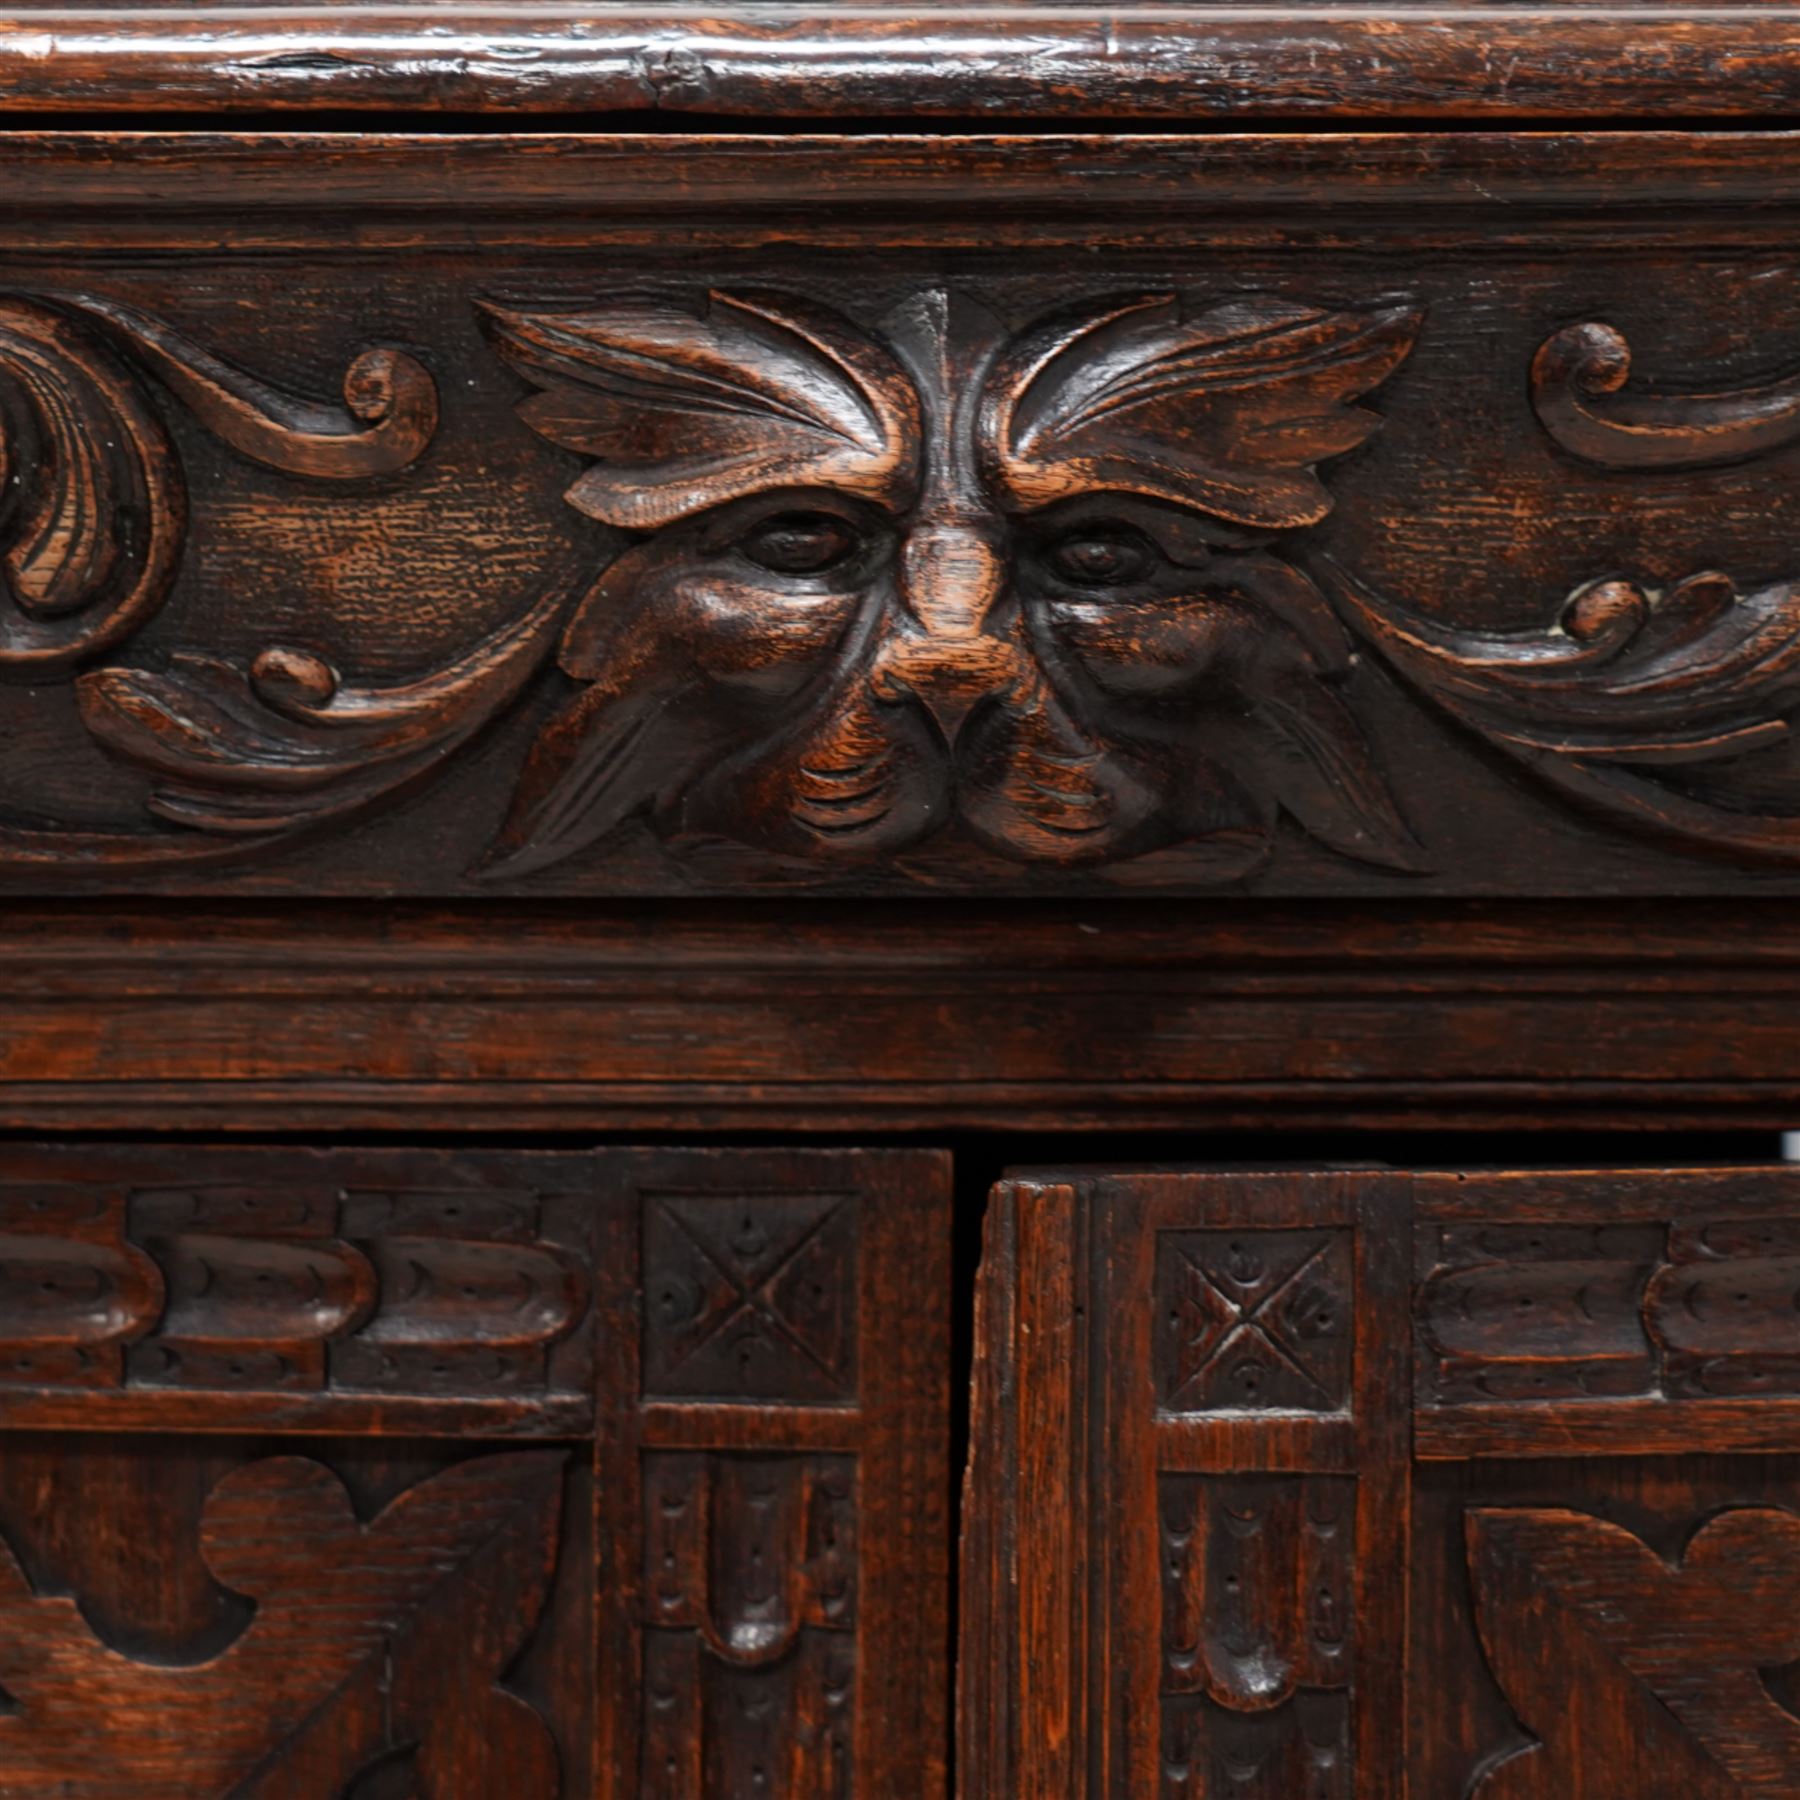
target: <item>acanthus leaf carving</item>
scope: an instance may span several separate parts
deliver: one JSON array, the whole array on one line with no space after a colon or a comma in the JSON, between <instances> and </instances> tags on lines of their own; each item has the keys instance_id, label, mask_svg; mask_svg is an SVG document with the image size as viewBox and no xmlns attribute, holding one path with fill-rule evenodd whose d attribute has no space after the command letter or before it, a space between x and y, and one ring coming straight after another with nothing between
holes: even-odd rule
<instances>
[{"instance_id":1,"label":"acanthus leaf carving","mask_svg":"<svg viewBox=\"0 0 1800 1800\"><path fill-rule=\"evenodd\" d=\"M157 778L150 809L171 822L215 835L282 834L354 810L428 772L514 700L548 655L566 601L554 593L449 666L409 682L380 687L346 682L330 662L313 653L279 645L263 651L246 670L212 657L180 653L161 671L116 665L88 672L76 684L82 715L97 741Z\"/></svg>"},{"instance_id":2,"label":"acanthus leaf carving","mask_svg":"<svg viewBox=\"0 0 1800 1800\"><path fill-rule=\"evenodd\" d=\"M1491 1761L1471 1787L1471 1800L1642 1800L1646 1794L1679 1793L1697 1800L1785 1800L1800 1788L1800 1721L1773 1698L1760 1673L1800 1659L1800 1627L1791 1598L1800 1570L1800 1517L1774 1508L1741 1508L1716 1514L1697 1530L1673 1565L1639 1537L1609 1520L1566 1510L1497 1507L1471 1509L1465 1524L1479 1633L1495 1676L1536 1743Z\"/></svg>"},{"instance_id":3,"label":"acanthus leaf carving","mask_svg":"<svg viewBox=\"0 0 1800 1800\"><path fill-rule=\"evenodd\" d=\"M428 369L411 353L387 345L359 351L344 373L342 407L292 394L222 360L158 319L118 301L85 296L74 302L83 312L106 323L209 431L245 457L281 472L326 480L359 480L395 472L415 462L435 436L439 419L438 388Z\"/></svg>"},{"instance_id":4,"label":"acanthus leaf carving","mask_svg":"<svg viewBox=\"0 0 1800 1800\"><path fill-rule=\"evenodd\" d=\"M1316 463L1358 447L1380 428L1377 415L1353 403L1387 379L1407 357L1423 320L1419 308L1402 303L1365 310L1332 310L1254 294L1191 309L1176 295L1155 295L1082 308L1030 331L1007 351L987 392L981 443L1000 480L1025 506L1044 505L1076 493L1118 490L1191 508L1236 525L1270 531L1316 523L1331 510L1332 498L1316 474Z\"/></svg>"},{"instance_id":5,"label":"acanthus leaf carving","mask_svg":"<svg viewBox=\"0 0 1800 1800\"><path fill-rule=\"evenodd\" d=\"M1316 522L1331 505L1313 465L1364 442L1379 421L1355 404L1403 362L1423 316L1409 304L1336 312L1257 293L1196 310L1172 296L1125 297L1014 335L967 295L929 289L888 315L881 345L835 314L758 294L558 312L489 308L502 353L542 390L521 411L544 437L601 459L569 494L577 507L649 535L617 554L570 619L559 660L584 688L540 736L484 875L516 879L575 855L641 812L665 838L736 838L804 866L892 858L950 830L1005 861L1113 865L1178 842L1204 845L1223 876L1244 874L1268 856L1281 813L1339 853L1403 870L1424 862L1337 687L1351 662L1341 628L1310 578L1260 535Z\"/></svg>"},{"instance_id":6,"label":"acanthus leaf carving","mask_svg":"<svg viewBox=\"0 0 1800 1800\"><path fill-rule=\"evenodd\" d=\"M0 597L0 666L57 671L104 651L143 625L160 609L174 580L186 527L186 489L170 438L130 374L95 335L67 313L20 295L0 297L0 525L5 591Z\"/></svg>"},{"instance_id":7,"label":"acanthus leaf carving","mask_svg":"<svg viewBox=\"0 0 1800 1800\"><path fill-rule=\"evenodd\" d=\"M500 1800L517 1793L553 1799L561 1790L558 1749L534 1708L500 1686L508 1666L535 1628L555 1569L564 1459L559 1450L483 1455L418 1482L367 1523L357 1520L344 1485L322 1463L290 1455L251 1463L229 1474L208 1496L200 1527L200 1551L216 1580L256 1604L240 1635L219 1653L191 1667L137 1661L98 1639L73 1598L34 1592L10 1552L0 1545L0 1684L13 1703L0 1720L0 1785L9 1791L62 1794L73 1800L275 1800L289 1795L342 1793L371 1763L410 1745L418 1800Z\"/></svg>"},{"instance_id":8,"label":"acanthus leaf carving","mask_svg":"<svg viewBox=\"0 0 1800 1800\"><path fill-rule=\"evenodd\" d=\"M1743 595L1728 576L1709 570L1660 591L1616 577L1578 587L1545 627L1509 632L1471 631L1406 611L1336 570L1330 588L1357 628L1404 678L1485 739L1579 801L1621 820L1711 847L1788 860L1800 857L1800 783L1788 777L1793 810L1757 810L1754 800L1784 793L1784 782L1747 780L1742 761L1790 742L1792 716L1800 707L1800 583L1784 580Z\"/></svg>"},{"instance_id":9,"label":"acanthus leaf carving","mask_svg":"<svg viewBox=\"0 0 1800 1800\"><path fill-rule=\"evenodd\" d=\"M1558 444L1588 462L1620 470L1684 470L1745 460L1800 441L1800 376L1735 390L1667 394L1627 392L1632 366L1630 343L1615 327L1600 321L1584 321L1558 330L1540 346L1531 366L1531 397L1539 419Z\"/></svg>"},{"instance_id":10,"label":"acanthus leaf carving","mask_svg":"<svg viewBox=\"0 0 1800 1800\"><path fill-rule=\"evenodd\" d=\"M722 502L774 488L826 487L880 501L904 501L915 469L920 421L913 390L891 357L837 314L794 296L714 291L694 307L650 298L562 313L483 305L490 334L503 360L543 390L519 409L523 419L550 442L598 460L566 496L577 509L609 524L637 531L655 530Z\"/></svg>"}]
</instances>

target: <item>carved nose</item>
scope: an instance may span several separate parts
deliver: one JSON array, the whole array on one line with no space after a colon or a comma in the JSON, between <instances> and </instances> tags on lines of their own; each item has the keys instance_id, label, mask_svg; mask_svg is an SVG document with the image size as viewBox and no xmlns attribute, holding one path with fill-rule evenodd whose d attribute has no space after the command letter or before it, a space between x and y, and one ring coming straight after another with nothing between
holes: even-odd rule
<instances>
[{"instance_id":1,"label":"carved nose","mask_svg":"<svg viewBox=\"0 0 1800 1800\"><path fill-rule=\"evenodd\" d=\"M987 627L1006 589L1006 565L998 522L977 518L932 521L911 532L901 550L898 577L902 616L879 657L874 674L878 692L889 698L909 691L933 714L947 742L953 742L974 706L985 697L1009 686L1021 674L1018 646L1009 638L996 637Z\"/></svg>"}]
</instances>

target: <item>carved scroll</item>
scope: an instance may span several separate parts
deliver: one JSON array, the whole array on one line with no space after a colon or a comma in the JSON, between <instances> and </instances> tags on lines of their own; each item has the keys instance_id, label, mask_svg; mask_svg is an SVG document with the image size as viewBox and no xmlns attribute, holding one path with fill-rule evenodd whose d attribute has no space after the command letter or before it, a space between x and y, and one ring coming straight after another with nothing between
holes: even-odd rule
<instances>
[{"instance_id":1,"label":"carved scroll","mask_svg":"<svg viewBox=\"0 0 1800 1800\"><path fill-rule=\"evenodd\" d=\"M1584 322L1559 330L1539 348L1531 368L1531 401L1543 425L1561 446L1587 461L1621 470L1678 470L1741 461L1800 441L1800 376L1745 389L1665 395L1625 392L1631 376L1631 348L1622 333L1603 322Z\"/></svg>"},{"instance_id":2,"label":"carved scroll","mask_svg":"<svg viewBox=\"0 0 1800 1800\"><path fill-rule=\"evenodd\" d=\"M1336 572L1331 588L1357 628L1405 678L1490 742L1558 787L1606 814L1703 845L1789 860L1800 855L1800 782L1758 755L1787 746L1800 700L1800 583L1785 581L1742 595L1729 577L1709 570L1660 591L1615 578L1578 588L1543 628L1505 633L1470 631L1408 612ZM1795 794L1791 810L1755 805L1785 788Z\"/></svg>"},{"instance_id":3,"label":"carved scroll","mask_svg":"<svg viewBox=\"0 0 1800 1800\"><path fill-rule=\"evenodd\" d=\"M436 769L443 759L510 704L548 655L565 602L558 594L539 602L521 620L494 633L456 663L411 682L382 687L346 683L327 659L303 650L272 646L243 670L215 658L180 653L163 672L115 666L89 672L77 683L82 716L100 743L157 778L150 809L171 822L217 835L283 833L357 809Z\"/></svg>"},{"instance_id":4,"label":"carved scroll","mask_svg":"<svg viewBox=\"0 0 1800 1800\"><path fill-rule=\"evenodd\" d=\"M1800 1789L1800 1721L1771 1695L1760 1674L1800 1659L1800 1621L1792 1600L1800 1574L1800 1517L1777 1509L1752 1508L1723 1512L1700 1526L1676 1566L1617 1523L1570 1511L1490 1508L1467 1515L1467 1546L1481 1638L1495 1676L1537 1744L1492 1764L1474 1783L1470 1800L1643 1800L1647 1795L1680 1794L1687 1800L1785 1800Z\"/></svg>"},{"instance_id":5,"label":"carved scroll","mask_svg":"<svg viewBox=\"0 0 1800 1800\"><path fill-rule=\"evenodd\" d=\"M160 609L175 576L186 525L186 494L173 446L135 382L91 331L60 311L31 300L0 296L0 602L0 665L55 671L104 650L139 628Z\"/></svg>"},{"instance_id":6,"label":"carved scroll","mask_svg":"<svg viewBox=\"0 0 1800 1800\"><path fill-rule=\"evenodd\" d=\"M0 1791L87 1800L255 1800L347 1793L371 1765L408 1749L418 1800L554 1800L563 1791L555 1742L536 1710L498 1685L537 1623L556 1561L564 1455L547 1451L475 1457L411 1487L366 1524L358 1520L343 1484L320 1462L289 1456L252 1463L231 1474L207 1497L199 1548L214 1578L255 1605L242 1633L221 1652L191 1666L139 1661L99 1641L73 1597L34 1593L9 1551L0 1545L0 1686L10 1702L0 1718Z\"/></svg>"},{"instance_id":7,"label":"carved scroll","mask_svg":"<svg viewBox=\"0 0 1800 1800\"><path fill-rule=\"evenodd\" d=\"M563 312L491 307L489 325L501 354L539 389L521 414L550 441L600 459L568 496L593 517L654 534L617 556L570 619L559 661L584 689L539 737L486 875L514 880L581 853L639 814L667 838L731 837L805 866L892 858L947 831L1009 862L1113 865L1176 842L1202 845L1223 879L1258 865L1284 812L1338 853L1394 868L1422 860L1336 687L1350 665L1343 633L1306 575L1244 534L1314 523L1331 505L1315 465L1365 441L1379 421L1356 404L1404 361L1421 321L1415 307L1327 310L1255 293L1200 307L1173 295L1123 297L1050 320L1016 338L966 295L927 289L894 309L879 340L832 312L783 296L716 293Z\"/></svg>"},{"instance_id":8,"label":"carved scroll","mask_svg":"<svg viewBox=\"0 0 1800 1800\"><path fill-rule=\"evenodd\" d=\"M414 462L434 437L440 415L436 384L422 364L407 352L383 346L359 352L344 374L342 408L293 395L219 359L157 319L116 301L83 297L81 310L112 325L133 351L214 435L251 460L286 473L330 480L356 480L396 472Z\"/></svg>"}]
</instances>

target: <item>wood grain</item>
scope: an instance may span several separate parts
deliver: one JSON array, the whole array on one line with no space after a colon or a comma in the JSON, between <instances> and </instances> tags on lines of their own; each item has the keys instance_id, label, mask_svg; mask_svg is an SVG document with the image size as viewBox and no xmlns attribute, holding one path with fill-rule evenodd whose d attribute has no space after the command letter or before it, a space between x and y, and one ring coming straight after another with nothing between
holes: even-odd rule
<instances>
[{"instance_id":1,"label":"wood grain","mask_svg":"<svg viewBox=\"0 0 1800 1800\"><path fill-rule=\"evenodd\" d=\"M1790 110L1800 81L1791 7L1426 7L1395 14L1326 7L1127 6L1101 16L1078 6L929 5L907 11L838 4L811 6L636 6L580 22L553 6L438 5L428 9L154 6L103 15L23 4L0 24L0 94L23 112L335 110L787 117L1111 118L1123 122L1239 118L1246 109L1277 120L1593 118L1673 111L1689 117L1731 118Z\"/></svg>"}]
</instances>

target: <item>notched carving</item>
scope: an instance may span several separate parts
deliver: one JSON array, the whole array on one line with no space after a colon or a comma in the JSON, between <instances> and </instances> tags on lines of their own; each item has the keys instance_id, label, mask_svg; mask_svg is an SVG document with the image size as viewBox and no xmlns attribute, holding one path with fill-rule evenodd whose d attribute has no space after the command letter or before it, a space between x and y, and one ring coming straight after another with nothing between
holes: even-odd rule
<instances>
[{"instance_id":1,"label":"notched carving","mask_svg":"<svg viewBox=\"0 0 1800 1800\"><path fill-rule=\"evenodd\" d=\"M1540 421L1559 444L1589 462L1621 470L1678 470L1741 461L1800 441L1800 376L1737 390L1664 394L1627 392L1633 361L1624 334L1605 322L1589 321L1565 327L1544 341L1531 367L1531 397Z\"/></svg>"},{"instance_id":2,"label":"notched carving","mask_svg":"<svg viewBox=\"0 0 1800 1800\"><path fill-rule=\"evenodd\" d=\"M318 1461L288 1456L251 1463L229 1474L208 1496L200 1526L200 1553L217 1581L256 1604L241 1634L219 1653L189 1667L141 1662L100 1642L72 1597L34 1592L10 1552L0 1543L0 1688L11 1700L0 1714L0 1789L85 1800L248 1800L291 1793L340 1794L396 1746L413 1746L414 1792L447 1800L503 1800L518 1794L553 1800L561 1791L560 1756L547 1726L532 1706L500 1686L509 1665L536 1627L556 1562L564 1457L559 1451L480 1456L419 1482L364 1524L340 1480Z\"/></svg>"},{"instance_id":3,"label":"notched carving","mask_svg":"<svg viewBox=\"0 0 1800 1800\"><path fill-rule=\"evenodd\" d=\"M1111 865L1180 841L1201 844L1221 880L1263 861L1283 812L1340 854L1395 868L1423 861L1337 688L1351 661L1341 628L1308 576L1264 540L1322 517L1331 503L1314 466L1365 441L1378 421L1357 405L1409 352L1422 315L1406 304L1336 312L1257 294L1200 307L1174 295L1127 296L1044 321L1017 337L967 296L931 289L895 308L877 338L833 312L785 296L715 294L567 311L490 307L499 352L540 390L521 413L549 441L597 459L568 497L591 516L649 535L614 558L570 619L559 662L583 690L540 736L485 875L512 880L562 862L641 813L668 839L734 838L804 866L893 858L948 830L1010 861Z\"/></svg>"},{"instance_id":4,"label":"notched carving","mask_svg":"<svg viewBox=\"0 0 1800 1800\"><path fill-rule=\"evenodd\" d=\"M94 1387L292 1395L397 1394L459 1398L580 1392L590 1375L590 1286L579 1206L557 1196L479 1191L369 1193L358 1190L199 1187L134 1193L0 1189L0 1389Z\"/></svg>"},{"instance_id":5,"label":"notched carving","mask_svg":"<svg viewBox=\"0 0 1800 1800\"><path fill-rule=\"evenodd\" d=\"M643 1389L650 1396L820 1404L853 1402L857 1389L857 1201L845 1195L788 1193L740 1194L647 1194L643 1231L644 1300Z\"/></svg>"},{"instance_id":6,"label":"notched carving","mask_svg":"<svg viewBox=\"0 0 1800 1800\"><path fill-rule=\"evenodd\" d=\"M1342 571L1334 571L1330 588L1357 627L1405 678L1486 740L1561 790L1614 820L1702 846L1788 861L1800 858L1800 782L1776 754L1790 748L1793 715L1800 710L1800 583L1784 580L1745 594L1723 573L1704 571L1661 591L1619 577L1593 581L1575 590L1545 627L1505 633L1474 631L1440 623L1375 596ZM1765 804L1792 794L1791 810Z\"/></svg>"},{"instance_id":7,"label":"notched carving","mask_svg":"<svg viewBox=\"0 0 1800 1800\"><path fill-rule=\"evenodd\" d=\"M1353 1369L1353 1299L1352 1240L1349 1231L1219 1230L1167 1233L1159 1236L1156 1279L1159 1319L1155 1352L1159 1406L1169 1412L1256 1411L1332 1412L1348 1407Z\"/></svg>"},{"instance_id":8,"label":"notched carving","mask_svg":"<svg viewBox=\"0 0 1800 1800\"><path fill-rule=\"evenodd\" d=\"M1347 1800L1355 1789L1350 1705L1354 1671L1355 1480L1345 1476L1201 1476L1162 1474L1157 1481L1162 1554L1162 1790L1166 1797L1240 1792L1250 1800L1289 1800L1297 1794Z\"/></svg>"},{"instance_id":9,"label":"notched carving","mask_svg":"<svg viewBox=\"0 0 1800 1800\"><path fill-rule=\"evenodd\" d=\"M1791 1597L1800 1578L1800 1518L1782 1509L1744 1508L1721 1513L1702 1524L1673 1566L1622 1526L1575 1511L1480 1507L1467 1514L1466 1537L1480 1636L1495 1676L1536 1743L1490 1764L1471 1787L1471 1800L1563 1800L1576 1793L1598 1800L1641 1800L1644 1795L1678 1793L1699 1800L1782 1800L1800 1790L1800 1720L1773 1698L1760 1673L1800 1660L1800 1626Z\"/></svg>"},{"instance_id":10,"label":"notched carving","mask_svg":"<svg viewBox=\"0 0 1800 1800\"><path fill-rule=\"evenodd\" d=\"M842 1455L656 1453L644 1457L643 1677L645 1702L641 1755L645 1790L696 1795L854 1793L853 1718L857 1664L858 1521L855 1459Z\"/></svg>"},{"instance_id":11,"label":"notched carving","mask_svg":"<svg viewBox=\"0 0 1800 1800\"><path fill-rule=\"evenodd\" d=\"M1703 1218L1676 1221L1438 1226L1425 1233L1417 1309L1420 1398L1428 1405L1640 1399L1658 1402L1800 1394L1800 1221L1787 1217Z\"/></svg>"}]
</instances>

